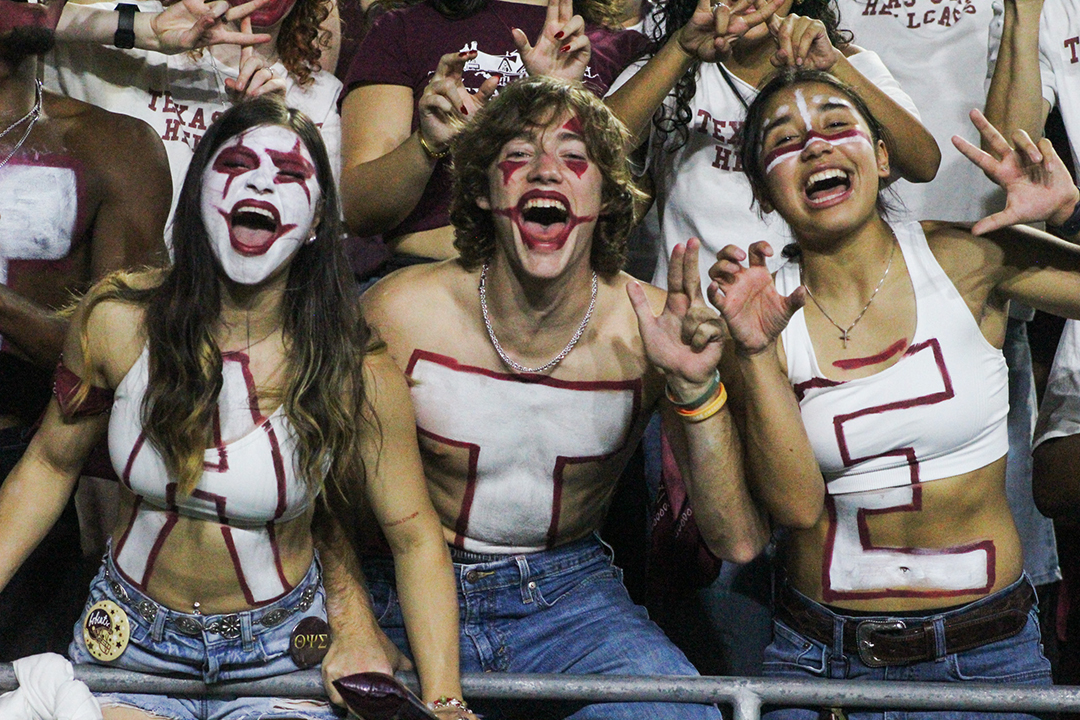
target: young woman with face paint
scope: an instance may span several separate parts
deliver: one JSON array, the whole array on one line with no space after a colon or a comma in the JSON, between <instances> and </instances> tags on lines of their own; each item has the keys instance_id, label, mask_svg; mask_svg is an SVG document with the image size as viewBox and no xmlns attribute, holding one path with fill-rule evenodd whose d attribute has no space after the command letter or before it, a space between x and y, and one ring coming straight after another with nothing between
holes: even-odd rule
<instances>
[{"instance_id":1,"label":"young woman with face paint","mask_svg":"<svg viewBox=\"0 0 1080 720\"><path fill-rule=\"evenodd\" d=\"M336 105L342 84L319 65L331 39L321 26L331 12L331 0L272 0L254 9L235 1L217 0L209 5L215 13L224 11L212 46L193 52L183 52L187 36L180 32L181 20L198 22L199 0L132 0L140 11L134 15L138 24L165 5L165 12L180 16L173 25L165 24L152 38L156 43L139 44L149 50L120 51L113 47L61 42L46 59L45 85L71 97L144 120L154 128L165 144L173 177L173 213L195 148L210 124L235 101L272 92L283 92L288 105L301 111L315 122L322 133L336 176L340 165L340 122ZM228 37L229 45L217 42L218 35Z\"/></svg>"},{"instance_id":2,"label":"young woman with face paint","mask_svg":"<svg viewBox=\"0 0 1080 720\"><path fill-rule=\"evenodd\" d=\"M775 240L777 224L755 213L741 173L742 163L738 145L747 105L754 100L758 86L780 67L810 67L830 72L856 88L886 128L885 138L893 158L893 173L918 183L933 179L940 155L932 136L918 121L918 111L875 53L854 46L850 32L842 29L834 0L782 0L766 3L736 2L722 3L713 11L707 1L673 0L655 5L660 42L681 37L681 27L708 12L727 15L727 24L742 31L728 34L700 60L686 52L670 57L661 50L647 67L628 69L619 79L608 102L635 135L638 145L649 140L647 172L654 188L657 228L652 238L659 248L653 282L662 285L667 272L666 259L674 245L694 236L702 240L700 263L702 274L715 260L716 253L734 236L743 250L757 240Z\"/></svg>"},{"instance_id":3,"label":"young woman with face paint","mask_svg":"<svg viewBox=\"0 0 1080 720\"><path fill-rule=\"evenodd\" d=\"M76 312L46 417L30 449L0 490L1 586L49 527L71 491L89 450L108 428L111 458L121 481L121 512L70 651L75 662L99 662L144 672L180 673L210 682L274 676L322 662L326 680L350 672L394 669L371 617L355 614L349 541L335 518L381 530L398 564L400 591L426 700L460 695L453 577L439 522L426 493L406 384L385 353L363 351L369 341L340 244L339 206L329 160L315 124L273 97L236 105L208 130L193 159L177 212L173 268L159 272L113 276L94 288ZM111 693L100 697L106 718L163 717L193 719L228 711L266 718L341 718L343 713L324 702L261 698L208 701ZM297 653L296 635L319 637L323 654ZM452 707L445 717L472 717ZM326 635L329 610L334 642Z\"/></svg>"},{"instance_id":4,"label":"young woman with face paint","mask_svg":"<svg viewBox=\"0 0 1080 720\"><path fill-rule=\"evenodd\" d=\"M879 190L890 173L890 157L876 120L855 92L827 74L794 70L767 83L748 111L742 147L745 169L762 210L779 214L794 234L798 250L771 282L764 263L772 250L758 242L747 252L729 245L711 270L711 297L725 315L757 313L762 328L784 327L780 342L741 337L749 359L742 363L743 379L753 384L761 373L786 374L801 410L812 454L776 453L776 443L806 442L807 437L749 437L747 462L756 468L758 497L780 525L810 513L814 521L783 535L783 578L776 596L774 638L765 656L765 673L777 676L1050 683L1049 664L1042 655L1034 598L1005 494L1007 374L1001 351L1010 299L1072 317L1080 316L1080 252L1044 234L1005 223L1067 219L1079 194L1047 141L1036 147L1026 135L1015 135L1016 151L975 111L972 116L993 156L954 138L954 143L1008 191L1008 213L968 228L939 222L891 222L883 215ZM743 407L748 428L774 407ZM816 710L782 710L769 717L819 717ZM824 507L801 500L826 493Z\"/></svg>"}]
</instances>

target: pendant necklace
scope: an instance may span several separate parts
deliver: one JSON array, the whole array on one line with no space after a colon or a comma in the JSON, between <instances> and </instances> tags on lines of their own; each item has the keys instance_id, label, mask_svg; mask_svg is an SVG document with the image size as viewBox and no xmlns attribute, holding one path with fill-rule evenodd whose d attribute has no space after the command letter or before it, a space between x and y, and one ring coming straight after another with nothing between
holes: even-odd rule
<instances>
[{"instance_id":1,"label":"pendant necklace","mask_svg":"<svg viewBox=\"0 0 1080 720\"><path fill-rule=\"evenodd\" d=\"M10 153L0 163L0 169L6 166L23 145L27 139L34 126L40 117L42 108L43 94L42 84L40 80L36 80L36 97L34 105L28 113L14 122L1 132L0 130L0 138L4 137L17 127L23 123L29 121L23 134Z\"/></svg>"},{"instance_id":2,"label":"pendant necklace","mask_svg":"<svg viewBox=\"0 0 1080 720\"><path fill-rule=\"evenodd\" d=\"M894 238L892 243L888 260L884 273L871 294L869 299L865 305L848 327L844 328L832 318L813 294L806 283L802 282L807 294L829 322L841 333L840 338L843 344L843 349L847 348L850 333L865 314L873 302L888 276L893 260L897 243ZM800 263L800 281L802 281L802 267Z\"/></svg>"},{"instance_id":3,"label":"pendant necklace","mask_svg":"<svg viewBox=\"0 0 1080 720\"><path fill-rule=\"evenodd\" d=\"M534 368L525 367L512 359L506 354L497 338L490 320L487 303L486 286L486 277L489 266L486 262L482 269L479 284L479 296L483 319L490 339L494 348L502 361L517 373L530 374L541 373L559 364L572 350L580 339L590 320L594 310L598 291L598 278L596 272L592 272L591 293L591 299L587 310L576 331L564 349L551 360L544 365Z\"/></svg>"}]
</instances>

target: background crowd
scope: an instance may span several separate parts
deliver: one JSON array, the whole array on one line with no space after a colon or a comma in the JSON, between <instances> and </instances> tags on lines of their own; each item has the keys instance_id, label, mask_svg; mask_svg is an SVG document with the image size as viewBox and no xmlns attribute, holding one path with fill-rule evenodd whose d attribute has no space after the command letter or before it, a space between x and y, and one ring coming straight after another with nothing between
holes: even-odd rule
<instances>
[{"instance_id":1,"label":"background crowd","mask_svg":"<svg viewBox=\"0 0 1080 720\"><path fill-rule=\"evenodd\" d=\"M1038 234L983 241L989 215L995 228L1026 221L1072 242L1080 231L1080 214L1034 208L1019 177L1075 170L1080 151L1080 5L1074 0L650 0L174 0L56 0L43 4L0 1L0 474L7 476L27 451L38 425L55 455L30 452L13 479L42 466L80 463L26 537L36 542L0 564L0 660L67 651L90 600L146 598L163 628L166 617L229 617L234 605L293 614L305 587L327 585L314 604L341 637L376 644L378 652L333 650L323 669L420 669L425 701L460 695L443 530L459 582L490 593L512 574L525 602L556 609L562 568L602 566L614 586L561 619L564 630L592 611L615 660L581 662L570 672L679 673L872 677L846 668L863 654L794 626L806 607L866 616L941 618L982 602L1010 602L1038 617L1004 654L1033 658L1007 680L1054 682L1080 682L1080 326L1052 315L1080 316L1070 291L1079 262ZM592 252L591 299L567 311L570 343L549 365L530 369L508 359L495 335L542 333L543 326L500 321L500 293L522 296L498 246L500 210L453 184L498 168L508 188L518 156L506 152L523 126L542 129L521 162L545 153L563 117L605 129L576 131L605 181ZM223 585L244 591L203 601L173 524L141 508L157 496L135 462L143 436L175 446L157 465L194 487L206 436L225 448L251 428L207 410L206 392L244 396L258 427L286 407L304 470L293 482L348 497L343 476L366 475L365 498L346 512L279 492L279 506L252 515L266 526L248 554L225 532ZM957 342L939 353L988 385L956 392L990 397L964 411L981 419L971 438L926 459L909 489L878 468L870 481L821 456L811 414L824 380L894 395L914 388L894 367L912 367L930 332ZM272 270L220 270L256 295L217 290L202 243L215 232L198 204L214 169L231 178L255 171L227 153L267 127L294 134L252 143L268 164L305 166L307 203L285 287ZM465 460L435 446L465 447L466 422L431 409L462 402L527 403L525 390L454 383L466 365L478 376L563 369L564 378L525 385L557 403L602 380L619 421L562 451L559 429L492 414L505 433L551 433L547 440ZM670 312L671 296L702 306L707 293L732 326L720 370L739 419L723 443L683 428L684 398L709 383L691 362L659 359L668 340L637 328L645 306ZM930 593L914 581L866 581L893 560L842 570L833 544L846 542L844 517L914 507L931 527L889 527L890 547L935 547L970 556L984 534L992 537L982 579L951 588L928 568ZM570 477L561 509L532 535L526 497L474 497L473 481L516 452L592 458L600 467ZM819 240L824 231L784 196L785 163L817 153L844 154L842 181L803 178L824 205L839 185L870 199L858 226L868 239L849 257ZM470 589L461 589L461 671L517 669L500 646L543 648L550 636L520 636L469 616ZM182 415L131 416L126 440L114 429L124 400L169 396L129 387L129 369L172 370L177 393L204 393L188 437ZM782 322L758 307L766 340L749 340L732 304L766 269L776 273ZM99 388L117 391L111 419L83 419L62 431L59 410L40 418L66 381L76 410ZM205 497L180 504L180 528L242 521ZM303 396L314 372L358 390L356 406ZM770 373L731 358L772 356L779 335L789 403L777 401ZM669 293L649 296L611 290L620 267ZM341 419L354 415L396 441L377 448ZM288 318L293 294L323 315L313 328ZM348 630L353 601L387 631ZM622 357L591 335L599 324L634 348ZM261 592L249 567L270 557L278 576ZM848 130L879 155L858 158L835 138ZM483 325L458 316L458 306L474 302L478 272ZM645 653L661 640L634 604L644 605L675 646ZM109 467L105 425L109 444L127 443L128 467ZM487 223L492 246L469 247L462 235ZM622 376L581 369L585 353L598 366L624 364ZM542 716L544 708L491 706L484 712ZM108 277L74 315L56 312ZM205 384L206 353L222 368L215 390ZM856 115L811 133L839 105ZM366 348L364 367L341 359L348 346ZM769 140L792 117L804 124L781 142ZM805 464L777 459L779 447L801 449ZM822 647L818 669L806 658L806 636ZM507 561L485 583L476 566ZM793 76L767 85L779 70L827 72ZM737 478L721 493L702 477ZM176 511L176 496L162 482L161 503ZM791 432L799 400L807 428ZM877 506L848 498L871 489ZM513 127L484 111L495 102ZM500 100L514 84L537 88ZM312 253L329 234L336 249ZM784 477L768 489L753 477ZM905 574L914 554L896 553ZM608 600L624 584L627 604ZM153 705L164 714L200 711Z\"/></svg>"}]
</instances>

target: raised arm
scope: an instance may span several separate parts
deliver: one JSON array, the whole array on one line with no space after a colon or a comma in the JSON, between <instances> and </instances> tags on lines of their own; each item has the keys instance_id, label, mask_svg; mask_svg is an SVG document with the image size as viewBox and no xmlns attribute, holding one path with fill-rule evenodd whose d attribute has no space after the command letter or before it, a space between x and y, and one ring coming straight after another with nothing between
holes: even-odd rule
<instances>
[{"instance_id":1,"label":"raised arm","mask_svg":"<svg viewBox=\"0 0 1080 720\"><path fill-rule=\"evenodd\" d=\"M388 354L380 351L365 358L365 380L372 415L367 420L364 441L368 499L393 553L397 586L409 639L420 676L423 700L431 703L442 696L461 698L459 673L458 608L456 591L450 558L440 522L428 495L417 443L414 417L408 389L403 376Z\"/></svg>"},{"instance_id":2,"label":"raised arm","mask_svg":"<svg viewBox=\"0 0 1080 720\"><path fill-rule=\"evenodd\" d=\"M1024 130L1032 139L1042 138L1046 118L1051 106L1042 96L1042 82L1039 55L1039 31L1043 0L1004 0L1004 17L999 51L988 94L985 110L986 117L1007 138L1011 138L1016 130Z\"/></svg>"},{"instance_id":3,"label":"raised arm","mask_svg":"<svg viewBox=\"0 0 1080 720\"><path fill-rule=\"evenodd\" d=\"M234 44L244 46L269 42L272 36L264 33L250 34L239 33L233 24L250 15L270 0L254 0L234 7L226 0L182 0L169 6L161 12L136 13L134 17L134 40L136 48L173 54L218 44ZM113 44L120 17L120 12L99 9L92 6L69 3L64 7L56 28L57 39L64 41L90 42L105 45Z\"/></svg>"},{"instance_id":4,"label":"raised arm","mask_svg":"<svg viewBox=\"0 0 1080 720\"><path fill-rule=\"evenodd\" d=\"M741 14L753 4L752 0L738 0L729 6L723 2L711 5L710 0L699 0L693 14L684 26L675 31L653 57L619 89L606 98L606 103L632 133L631 149L637 147L648 137L651 119L656 110L693 63L697 61L721 62L730 52L730 43L749 29L764 22L783 4L784 0L768 0L759 8L746 14Z\"/></svg>"},{"instance_id":5,"label":"raised arm","mask_svg":"<svg viewBox=\"0 0 1080 720\"><path fill-rule=\"evenodd\" d=\"M473 95L462 84L461 76L465 63L476 55L471 53L450 53L442 57L419 102L419 127L412 131L413 99L411 88L405 86L378 84L357 87L346 96L342 108L342 196L346 220L352 230L363 236L385 231L399 224L416 207L437 164L447 153L450 142L467 120L495 90L499 78L491 78L483 84L478 94ZM435 257L451 257L454 253L448 241L444 254L432 255L432 250L421 248L398 248L403 251Z\"/></svg>"},{"instance_id":6,"label":"raised arm","mask_svg":"<svg viewBox=\"0 0 1080 720\"><path fill-rule=\"evenodd\" d=\"M718 557L744 563L756 556L769 540L768 524L751 497L745 480L738 432L725 402L723 385L717 385L717 366L721 358L723 332L716 313L707 307L702 296L697 264L698 240L691 239L685 248L676 245L669 264L668 291L662 313L655 317L643 287L635 281L626 286L638 320L640 332L649 361L665 374L667 400L662 408L670 421L672 447L682 470L699 529L710 550Z\"/></svg>"},{"instance_id":7,"label":"raised arm","mask_svg":"<svg viewBox=\"0 0 1080 720\"><path fill-rule=\"evenodd\" d=\"M792 316L806 300L802 287L786 298L778 295L765 263L772 250L766 242L751 244L748 267L743 265L748 255L734 245L726 246L718 255L718 261L709 271L714 281L709 288L710 299L723 313L732 337L732 351L725 354L725 370L732 386L733 411L743 436L749 480L755 496L778 524L798 528L813 527L823 510L824 482L803 425L799 406L779 356L778 337Z\"/></svg>"},{"instance_id":8,"label":"raised arm","mask_svg":"<svg viewBox=\"0 0 1080 720\"><path fill-rule=\"evenodd\" d=\"M859 48L848 46L842 50L833 46L823 23L819 20L792 14L785 16L773 15L769 20L769 28L779 47L771 61L776 67L797 66L817 69L830 73L853 87L885 129L891 165L895 173L912 182L929 182L936 174L941 158L940 150L932 135L922 124L919 119L853 65L849 58L862 52Z\"/></svg>"}]
</instances>

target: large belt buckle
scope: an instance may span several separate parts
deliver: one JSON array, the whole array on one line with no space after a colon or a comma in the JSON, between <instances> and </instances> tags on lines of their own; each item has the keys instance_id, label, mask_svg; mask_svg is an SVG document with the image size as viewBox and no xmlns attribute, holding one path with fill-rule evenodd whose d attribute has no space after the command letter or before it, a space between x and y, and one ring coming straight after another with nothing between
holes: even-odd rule
<instances>
[{"instance_id":1,"label":"large belt buckle","mask_svg":"<svg viewBox=\"0 0 1080 720\"><path fill-rule=\"evenodd\" d=\"M884 631L893 631L906 629L906 624L901 620L878 621L867 620L859 623L856 628L857 647L859 656L864 665L875 668L888 666L889 662L878 657L876 645L872 638L872 633Z\"/></svg>"}]
</instances>

